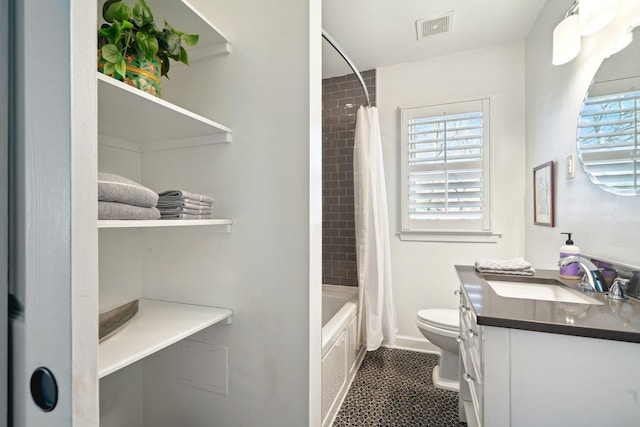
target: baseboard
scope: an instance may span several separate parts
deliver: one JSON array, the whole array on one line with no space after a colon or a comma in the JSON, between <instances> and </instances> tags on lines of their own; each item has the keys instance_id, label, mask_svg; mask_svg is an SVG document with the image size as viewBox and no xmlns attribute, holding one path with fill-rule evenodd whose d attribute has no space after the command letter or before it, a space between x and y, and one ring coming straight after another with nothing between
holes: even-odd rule
<instances>
[{"instance_id":1,"label":"baseboard","mask_svg":"<svg viewBox=\"0 0 640 427\"><path fill-rule=\"evenodd\" d=\"M427 340L423 338L419 338L408 336L396 336L396 341L394 345L382 344L386 347L412 351L436 354L439 354L439 348L431 343Z\"/></svg>"}]
</instances>

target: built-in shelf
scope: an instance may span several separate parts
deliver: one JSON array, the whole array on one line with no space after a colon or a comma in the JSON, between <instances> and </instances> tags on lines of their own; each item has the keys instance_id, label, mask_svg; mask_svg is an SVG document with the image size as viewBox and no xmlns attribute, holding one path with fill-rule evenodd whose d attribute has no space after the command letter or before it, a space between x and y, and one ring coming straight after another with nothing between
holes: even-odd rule
<instances>
[{"instance_id":1,"label":"built-in shelf","mask_svg":"<svg viewBox=\"0 0 640 427\"><path fill-rule=\"evenodd\" d=\"M143 151L151 151L158 149L180 148L231 141L231 130L220 124L159 98L144 92L96 71L98 82L98 130L100 134L132 142L141 145Z\"/></svg>"},{"instance_id":2,"label":"built-in shelf","mask_svg":"<svg viewBox=\"0 0 640 427\"><path fill-rule=\"evenodd\" d=\"M101 378L142 359L189 336L214 324L222 322L231 323L233 311L228 309L168 302L148 299L140 299L138 312L131 321L109 338L99 344L99 360L98 373Z\"/></svg>"},{"instance_id":3,"label":"built-in shelf","mask_svg":"<svg viewBox=\"0 0 640 427\"><path fill-rule=\"evenodd\" d=\"M207 219L197 220L192 220L98 220L98 228L143 228L166 227L193 227L198 226L219 227L223 227L229 230L233 222L231 219Z\"/></svg>"},{"instance_id":4,"label":"built-in shelf","mask_svg":"<svg viewBox=\"0 0 640 427\"><path fill-rule=\"evenodd\" d=\"M165 20L174 28L189 34L199 34L199 39L198 44L194 47L188 47L190 62L194 62L222 54L231 52L231 45L229 39L208 19L187 0L153 0L151 3L154 13L155 22L161 23Z\"/></svg>"}]
</instances>

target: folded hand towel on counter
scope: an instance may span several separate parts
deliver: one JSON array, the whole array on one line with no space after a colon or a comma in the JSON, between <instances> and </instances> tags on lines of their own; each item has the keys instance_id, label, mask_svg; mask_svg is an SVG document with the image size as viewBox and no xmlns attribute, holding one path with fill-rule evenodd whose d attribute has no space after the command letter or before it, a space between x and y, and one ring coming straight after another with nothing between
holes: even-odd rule
<instances>
[{"instance_id":1,"label":"folded hand towel on counter","mask_svg":"<svg viewBox=\"0 0 640 427\"><path fill-rule=\"evenodd\" d=\"M186 191L180 190L170 190L159 193L160 199L164 201L171 200L180 200L197 201L212 204L214 203L214 199L209 196L192 193Z\"/></svg>"},{"instance_id":2,"label":"folded hand towel on counter","mask_svg":"<svg viewBox=\"0 0 640 427\"><path fill-rule=\"evenodd\" d=\"M98 220L156 220L161 218L160 211L154 207L140 207L122 203L105 201L98 201Z\"/></svg>"},{"instance_id":3,"label":"folded hand towel on counter","mask_svg":"<svg viewBox=\"0 0 640 427\"><path fill-rule=\"evenodd\" d=\"M501 259L493 259L483 258L485 259L480 259L475 262L475 267L478 272L483 273L501 274L522 275L528 276L533 275L535 271L531 264L522 258L516 258L503 260Z\"/></svg>"},{"instance_id":4,"label":"folded hand towel on counter","mask_svg":"<svg viewBox=\"0 0 640 427\"><path fill-rule=\"evenodd\" d=\"M136 182L118 175L109 173L99 172L98 177L98 201L115 202L147 208L155 207L160 196L152 190Z\"/></svg>"}]
</instances>

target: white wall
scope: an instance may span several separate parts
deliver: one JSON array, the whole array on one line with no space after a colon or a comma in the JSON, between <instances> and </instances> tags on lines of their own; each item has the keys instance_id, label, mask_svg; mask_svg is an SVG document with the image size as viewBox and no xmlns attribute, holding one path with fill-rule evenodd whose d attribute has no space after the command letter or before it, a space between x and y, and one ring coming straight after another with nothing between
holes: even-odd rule
<instances>
[{"instance_id":1,"label":"white wall","mask_svg":"<svg viewBox=\"0 0 640 427\"><path fill-rule=\"evenodd\" d=\"M597 69L607 49L622 31L626 30L640 14L636 0L621 0L618 17L601 32L582 39L582 50L578 57L569 63L561 66L552 66L552 30L562 19L572 0L547 1L526 42L526 176L527 180L525 252L528 259L536 265L547 268L554 268L563 239L559 232L569 231L574 233L573 239L583 252L634 265L639 265L638 252L640 245L640 222L638 218L640 211L640 197L625 197L609 194L593 185L578 165L574 180L566 180L564 173L566 156L576 152L576 125L583 98ZM532 167L551 160L557 162L556 199L556 226L552 228L533 225L532 212Z\"/></svg>"},{"instance_id":2,"label":"white wall","mask_svg":"<svg viewBox=\"0 0 640 427\"><path fill-rule=\"evenodd\" d=\"M377 69L377 95L382 137L385 173L388 196L392 251L393 286L398 317L400 345L418 345L422 338L415 325L416 312L423 308L457 308L457 299L452 292L459 286L453 264L471 264L479 257L509 258L524 255L524 224L523 220L524 188L524 41ZM491 121L495 137L493 159L493 217L494 231L503 234L497 243L402 242L395 234L400 228L401 196L400 153L399 106L450 100L461 100L484 95L495 96L495 116Z\"/></svg>"}]
</instances>

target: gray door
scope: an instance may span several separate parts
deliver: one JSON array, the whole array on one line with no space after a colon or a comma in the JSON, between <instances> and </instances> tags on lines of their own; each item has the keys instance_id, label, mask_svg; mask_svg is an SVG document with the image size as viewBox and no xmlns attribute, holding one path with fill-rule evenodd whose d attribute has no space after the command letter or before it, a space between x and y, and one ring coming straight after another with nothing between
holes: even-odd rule
<instances>
[{"instance_id":1,"label":"gray door","mask_svg":"<svg viewBox=\"0 0 640 427\"><path fill-rule=\"evenodd\" d=\"M8 138L9 132L8 121L9 85L8 66L9 60L8 43L8 23L8 0L0 0L0 308L0 416L0 425L7 425L7 419L8 395L7 391L8 381L8 315L7 311L8 281L8 180L9 175L8 168Z\"/></svg>"},{"instance_id":2,"label":"gray door","mask_svg":"<svg viewBox=\"0 0 640 427\"><path fill-rule=\"evenodd\" d=\"M12 41L11 54L10 154L11 173L10 286L17 310L12 314L10 351L11 369L11 427L72 426L71 292L70 199L70 52L69 1L2 0L11 4Z\"/></svg>"},{"instance_id":3,"label":"gray door","mask_svg":"<svg viewBox=\"0 0 640 427\"><path fill-rule=\"evenodd\" d=\"M9 322L9 426L14 427L46 427L98 426L97 331L98 312L97 295L97 159L96 3L83 0L0 0L4 5L9 4L9 14L1 14L10 24L9 60L0 63L9 63L9 201L9 288L13 309Z\"/></svg>"}]
</instances>

